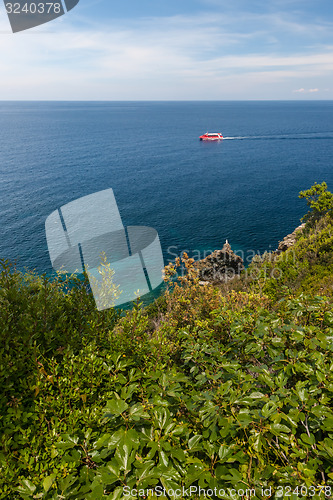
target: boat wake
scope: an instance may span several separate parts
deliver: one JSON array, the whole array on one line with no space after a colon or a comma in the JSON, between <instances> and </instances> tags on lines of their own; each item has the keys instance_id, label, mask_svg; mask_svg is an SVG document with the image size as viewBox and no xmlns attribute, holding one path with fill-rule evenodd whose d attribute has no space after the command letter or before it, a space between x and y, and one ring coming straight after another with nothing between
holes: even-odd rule
<instances>
[{"instance_id":1,"label":"boat wake","mask_svg":"<svg viewBox=\"0 0 333 500\"><path fill-rule=\"evenodd\" d=\"M277 135L257 136L237 136L223 137L223 140L303 140L307 140L311 139L316 140L321 139L319 140L326 139L333 139L333 132L328 132L326 133L318 133L296 134Z\"/></svg>"}]
</instances>

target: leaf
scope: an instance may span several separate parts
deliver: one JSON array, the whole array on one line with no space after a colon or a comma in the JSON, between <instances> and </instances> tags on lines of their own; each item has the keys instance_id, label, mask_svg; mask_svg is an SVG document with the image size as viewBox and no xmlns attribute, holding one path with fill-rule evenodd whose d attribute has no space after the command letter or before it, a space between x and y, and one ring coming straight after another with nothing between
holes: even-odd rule
<instances>
[{"instance_id":1,"label":"leaf","mask_svg":"<svg viewBox=\"0 0 333 500\"><path fill-rule=\"evenodd\" d=\"M77 436L73 436L66 435L62 436L64 440L57 443L56 444L56 448L59 449L66 450L74 448L78 443L79 442L79 438Z\"/></svg>"},{"instance_id":2,"label":"leaf","mask_svg":"<svg viewBox=\"0 0 333 500\"><path fill-rule=\"evenodd\" d=\"M320 418L325 417L332 417L332 413L330 409L328 407L321 405L316 405L311 408L311 412L315 415Z\"/></svg>"},{"instance_id":3,"label":"leaf","mask_svg":"<svg viewBox=\"0 0 333 500\"><path fill-rule=\"evenodd\" d=\"M104 417L108 417L110 416L113 418L117 417L127 410L129 406L124 400L120 399L114 399L108 401L106 407L107 412L105 413Z\"/></svg>"},{"instance_id":4,"label":"leaf","mask_svg":"<svg viewBox=\"0 0 333 500\"><path fill-rule=\"evenodd\" d=\"M234 484L240 483L243 484L242 479L243 479L242 476L238 470L234 468L230 469L228 469L228 475L220 475L221 479L229 480L230 481Z\"/></svg>"},{"instance_id":5,"label":"leaf","mask_svg":"<svg viewBox=\"0 0 333 500\"><path fill-rule=\"evenodd\" d=\"M263 393L259 392L254 392L249 395L249 398L254 399L260 399L265 398L265 395Z\"/></svg>"},{"instance_id":6,"label":"leaf","mask_svg":"<svg viewBox=\"0 0 333 500\"><path fill-rule=\"evenodd\" d=\"M122 446L117 448L115 455L115 459L116 459L120 466L120 470L129 471L130 469L130 465L134 460L134 456L135 452L131 454L132 447L127 443L123 443L123 445Z\"/></svg>"},{"instance_id":7,"label":"leaf","mask_svg":"<svg viewBox=\"0 0 333 500\"><path fill-rule=\"evenodd\" d=\"M325 438L323 442L319 443L317 445L320 450L322 450L327 453L331 460L333 457L333 442L331 439L327 438Z\"/></svg>"},{"instance_id":8,"label":"leaf","mask_svg":"<svg viewBox=\"0 0 333 500\"><path fill-rule=\"evenodd\" d=\"M129 411L130 419L135 421L139 421L140 419L149 418L149 415L145 410L142 405L142 404L139 403L132 406Z\"/></svg>"},{"instance_id":9,"label":"leaf","mask_svg":"<svg viewBox=\"0 0 333 500\"><path fill-rule=\"evenodd\" d=\"M169 463L169 461L166 453L164 452L166 451L160 450L159 453L159 458L161 463L166 467L168 467Z\"/></svg>"},{"instance_id":10,"label":"leaf","mask_svg":"<svg viewBox=\"0 0 333 500\"><path fill-rule=\"evenodd\" d=\"M138 480L138 484L142 483L143 481L153 477L152 469L155 465L155 463L153 460L149 460L142 464L138 464L136 461L136 476Z\"/></svg>"},{"instance_id":11,"label":"leaf","mask_svg":"<svg viewBox=\"0 0 333 500\"><path fill-rule=\"evenodd\" d=\"M202 435L195 435L190 438L188 442L188 448L192 451L194 451L196 449L201 449L198 447L197 446L199 442L202 438Z\"/></svg>"},{"instance_id":12,"label":"leaf","mask_svg":"<svg viewBox=\"0 0 333 500\"><path fill-rule=\"evenodd\" d=\"M147 447L151 448L151 449L147 455L147 457L146 458L150 460L151 459L154 457L158 449L158 443L154 441L150 441L152 442L147 443Z\"/></svg>"},{"instance_id":13,"label":"leaf","mask_svg":"<svg viewBox=\"0 0 333 500\"><path fill-rule=\"evenodd\" d=\"M102 484L96 484L92 489L91 493L88 495L86 497L87 500L101 500L104 496L104 489Z\"/></svg>"},{"instance_id":14,"label":"leaf","mask_svg":"<svg viewBox=\"0 0 333 500\"><path fill-rule=\"evenodd\" d=\"M123 487L119 487L107 498L110 500L119 500L123 498L124 490L124 488Z\"/></svg>"},{"instance_id":15,"label":"leaf","mask_svg":"<svg viewBox=\"0 0 333 500\"><path fill-rule=\"evenodd\" d=\"M276 423L277 424L272 424L271 423L270 428L274 434L278 436L282 433L287 433L291 432L291 429L285 425Z\"/></svg>"},{"instance_id":16,"label":"leaf","mask_svg":"<svg viewBox=\"0 0 333 500\"><path fill-rule=\"evenodd\" d=\"M181 462L185 462L186 458L185 451L180 448L176 449L172 449L171 454L171 456L175 458Z\"/></svg>"},{"instance_id":17,"label":"leaf","mask_svg":"<svg viewBox=\"0 0 333 500\"><path fill-rule=\"evenodd\" d=\"M193 483L204 473L205 469L205 465L198 459L195 459L192 461L196 463L192 463L187 469L185 480L186 487Z\"/></svg>"},{"instance_id":18,"label":"leaf","mask_svg":"<svg viewBox=\"0 0 333 500\"><path fill-rule=\"evenodd\" d=\"M277 406L274 402L270 401L263 406L263 407L261 411L262 415L266 418L276 412Z\"/></svg>"},{"instance_id":19,"label":"leaf","mask_svg":"<svg viewBox=\"0 0 333 500\"><path fill-rule=\"evenodd\" d=\"M160 475L160 480L163 486L166 490L174 490L178 488L179 486L180 476L178 472L174 469L170 468L164 472Z\"/></svg>"},{"instance_id":20,"label":"leaf","mask_svg":"<svg viewBox=\"0 0 333 500\"><path fill-rule=\"evenodd\" d=\"M246 411L242 410L238 415L238 419L240 424L242 428L246 428L252 421L253 423L253 417L251 414L250 415L246 409Z\"/></svg>"},{"instance_id":21,"label":"leaf","mask_svg":"<svg viewBox=\"0 0 333 500\"><path fill-rule=\"evenodd\" d=\"M109 433L106 433L99 437L99 439L95 442L93 444L94 449L98 449L103 447L106 446L111 436Z\"/></svg>"},{"instance_id":22,"label":"leaf","mask_svg":"<svg viewBox=\"0 0 333 500\"><path fill-rule=\"evenodd\" d=\"M303 442L310 445L314 445L315 443L315 438L313 434L312 435L311 433L309 437L308 435L304 433L300 436Z\"/></svg>"},{"instance_id":23,"label":"leaf","mask_svg":"<svg viewBox=\"0 0 333 500\"><path fill-rule=\"evenodd\" d=\"M170 420L170 412L167 408L161 407L163 408L157 408L154 412L155 420L159 428L162 429L167 425L171 423Z\"/></svg>"},{"instance_id":24,"label":"leaf","mask_svg":"<svg viewBox=\"0 0 333 500\"><path fill-rule=\"evenodd\" d=\"M119 480L120 476L120 467L119 463L114 459L116 458L113 458L103 466L98 467L98 476L100 473L102 481L104 485L110 485L114 483Z\"/></svg>"},{"instance_id":25,"label":"leaf","mask_svg":"<svg viewBox=\"0 0 333 500\"><path fill-rule=\"evenodd\" d=\"M186 425L181 424L176 426L174 424L173 427L169 429L168 426L165 431L165 435L169 434L173 436L179 436L186 433L187 429Z\"/></svg>"},{"instance_id":26,"label":"leaf","mask_svg":"<svg viewBox=\"0 0 333 500\"><path fill-rule=\"evenodd\" d=\"M70 474L64 478L59 480L59 488L61 489L62 493L66 492L70 486L74 484L77 478L75 475L76 474Z\"/></svg>"},{"instance_id":27,"label":"leaf","mask_svg":"<svg viewBox=\"0 0 333 500\"><path fill-rule=\"evenodd\" d=\"M128 386L124 386L121 391L121 398L125 400L130 398L137 388L137 384L131 384Z\"/></svg>"},{"instance_id":28,"label":"leaf","mask_svg":"<svg viewBox=\"0 0 333 500\"><path fill-rule=\"evenodd\" d=\"M256 452L260 452L262 447L262 437L260 433L260 431L253 436L250 437L252 438L251 440L252 442L251 443L253 447L253 448Z\"/></svg>"},{"instance_id":29,"label":"leaf","mask_svg":"<svg viewBox=\"0 0 333 500\"><path fill-rule=\"evenodd\" d=\"M239 363L235 362L222 362L221 365L222 368L228 372L230 372L232 373L238 370L241 366Z\"/></svg>"},{"instance_id":30,"label":"leaf","mask_svg":"<svg viewBox=\"0 0 333 500\"><path fill-rule=\"evenodd\" d=\"M52 485L56 477L56 474L52 474L52 475L45 477L43 481L43 487L45 491L45 492L49 492L48 491Z\"/></svg>"},{"instance_id":31,"label":"leaf","mask_svg":"<svg viewBox=\"0 0 333 500\"><path fill-rule=\"evenodd\" d=\"M332 431L333 429L333 419L332 417L328 417L323 421L322 426L323 430Z\"/></svg>"},{"instance_id":32,"label":"leaf","mask_svg":"<svg viewBox=\"0 0 333 500\"><path fill-rule=\"evenodd\" d=\"M21 493L27 495L27 494L30 495L34 493L36 489L36 487L32 482L27 479L23 479L22 482L23 486L20 486L16 489Z\"/></svg>"},{"instance_id":33,"label":"leaf","mask_svg":"<svg viewBox=\"0 0 333 500\"><path fill-rule=\"evenodd\" d=\"M222 460L220 461L224 461L226 457L230 456L232 452L232 449L229 447L225 445L221 445L218 452L219 458Z\"/></svg>"},{"instance_id":34,"label":"leaf","mask_svg":"<svg viewBox=\"0 0 333 500\"><path fill-rule=\"evenodd\" d=\"M305 384L300 381L298 381L294 390L294 391L302 402L305 401L306 401L307 397L308 397L306 389L302 386Z\"/></svg>"}]
</instances>

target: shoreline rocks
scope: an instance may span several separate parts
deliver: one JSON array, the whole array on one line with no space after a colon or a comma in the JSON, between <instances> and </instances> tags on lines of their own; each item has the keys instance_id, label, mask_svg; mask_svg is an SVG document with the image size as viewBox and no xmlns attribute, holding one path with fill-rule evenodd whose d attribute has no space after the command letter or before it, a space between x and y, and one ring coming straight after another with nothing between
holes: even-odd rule
<instances>
[{"instance_id":1,"label":"shoreline rocks","mask_svg":"<svg viewBox=\"0 0 333 500\"><path fill-rule=\"evenodd\" d=\"M276 251L279 254L287 250L295 244L297 237L297 233L305 228L305 223L304 223L299 226L291 233L284 237L282 241L280 241L278 247Z\"/></svg>"},{"instance_id":2,"label":"shoreline rocks","mask_svg":"<svg viewBox=\"0 0 333 500\"><path fill-rule=\"evenodd\" d=\"M241 257L234 253L227 239L226 242L221 250L216 250L205 258L196 262L195 265L199 270L199 283L204 286L213 283L226 282L239 275L245 269L243 260ZM299 226L291 233L284 237L282 241L280 241L277 249L273 254L278 255L292 247L296 241L298 232L304 229L306 223L304 223Z\"/></svg>"},{"instance_id":3,"label":"shoreline rocks","mask_svg":"<svg viewBox=\"0 0 333 500\"><path fill-rule=\"evenodd\" d=\"M244 268L244 263L242 258L233 252L230 245L226 239L226 242L221 250L216 250L205 258L196 262L196 266L199 270L199 277L202 284L205 284L213 282L225 282L233 278L241 272Z\"/></svg>"}]
</instances>

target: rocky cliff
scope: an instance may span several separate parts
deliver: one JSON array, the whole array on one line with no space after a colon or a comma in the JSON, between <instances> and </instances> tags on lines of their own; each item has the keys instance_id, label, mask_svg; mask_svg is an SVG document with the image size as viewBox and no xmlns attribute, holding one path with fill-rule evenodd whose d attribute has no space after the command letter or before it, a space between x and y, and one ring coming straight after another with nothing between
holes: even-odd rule
<instances>
[{"instance_id":1,"label":"rocky cliff","mask_svg":"<svg viewBox=\"0 0 333 500\"><path fill-rule=\"evenodd\" d=\"M304 223L299 226L290 234L284 237L282 241L279 244L277 251L278 254L287 250L295 244L297 237L297 233L302 230L304 229L305 225Z\"/></svg>"},{"instance_id":2,"label":"rocky cliff","mask_svg":"<svg viewBox=\"0 0 333 500\"><path fill-rule=\"evenodd\" d=\"M238 275L244 268L244 264L243 259L232 251L230 244L226 240L226 242L221 250L216 250L204 259L197 262L196 265L199 270L199 277L202 282L225 282Z\"/></svg>"}]
</instances>

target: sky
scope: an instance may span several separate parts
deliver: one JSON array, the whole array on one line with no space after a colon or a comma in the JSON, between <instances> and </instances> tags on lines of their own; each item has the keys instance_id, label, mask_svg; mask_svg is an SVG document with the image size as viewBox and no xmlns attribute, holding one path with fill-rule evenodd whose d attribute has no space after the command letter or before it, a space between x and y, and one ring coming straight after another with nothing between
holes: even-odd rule
<instances>
[{"instance_id":1,"label":"sky","mask_svg":"<svg viewBox=\"0 0 333 500\"><path fill-rule=\"evenodd\" d=\"M259 100L319 100L333 99L333 0L131 0L81 0L76 7L58 19L26 31L13 34L2 2L0 10L0 100Z\"/></svg>"}]
</instances>

